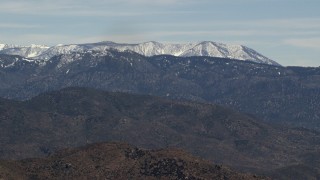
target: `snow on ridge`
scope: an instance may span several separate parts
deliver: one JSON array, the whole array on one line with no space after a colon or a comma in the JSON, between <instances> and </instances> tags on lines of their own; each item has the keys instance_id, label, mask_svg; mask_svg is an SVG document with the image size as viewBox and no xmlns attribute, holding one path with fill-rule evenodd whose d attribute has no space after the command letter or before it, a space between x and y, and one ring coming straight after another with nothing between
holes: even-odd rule
<instances>
[{"instance_id":1,"label":"snow on ridge","mask_svg":"<svg viewBox=\"0 0 320 180\"><path fill-rule=\"evenodd\" d=\"M193 43L172 44L166 43L161 43L154 41L145 42L136 44L117 43L109 41L104 41L104 42L81 44L76 44L64 45L60 44L55 46L50 47L39 45L32 45L28 47L29 51L26 50L26 47L15 48L15 50L10 51L5 49L1 51L1 47L4 47L4 45L0 44L0 53L20 55L26 57L47 60L54 56L62 54L70 54L76 52L83 52L91 50L96 51L100 51L102 52L112 48L120 51L124 51L129 50L141 54L145 56L164 55L164 54L169 55L185 57L196 56L202 56L217 57L241 60L247 60L259 63L275 65L281 65L276 62L264 56L252 49L242 45L232 45L220 43L209 41L205 41Z\"/></svg>"},{"instance_id":2,"label":"snow on ridge","mask_svg":"<svg viewBox=\"0 0 320 180\"><path fill-rule=\"evenodd\" d=\"M22 56L28 58L30 58L38 56L46 50L50 48L49 47L44 45L37 45L33 44L29 46L12 45L4 44L0 44L0 53L2 54L17 55Z\"/></svg>"},{"instance_id":3,"label":"snow on ridge","mask_svg":"<svg viewBox=\"0 0 320 180\"><path fill-rule=\"evenodd\" d=\"M7 44L0 44L0 51L4 49L6 45Z\"/></svg>"}]
</instances>

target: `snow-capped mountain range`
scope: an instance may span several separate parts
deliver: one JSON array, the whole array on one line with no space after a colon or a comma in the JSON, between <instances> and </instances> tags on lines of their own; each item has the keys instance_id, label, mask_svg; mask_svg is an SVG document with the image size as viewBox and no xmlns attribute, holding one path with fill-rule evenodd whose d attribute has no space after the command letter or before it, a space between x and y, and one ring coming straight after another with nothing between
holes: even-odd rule
<instances>
[{"instance_id":1,"label":"snow-capped mountain range","mask_svg":"<svg viewBox=\"0 0 320 180\"><path fill-rule=\"evenodd\" d=\"M242 45L230 45L208 41L205 41L196 43L174 44L166 44L153 41L143 43L135 44L124 44L108 41L103 42L82 44L58 45L50 47L41 45L21 46L2 44L0 44L0 54L20 55L26 58L32 58L36 59L47 60L57 55L64 54L69 54L77 52L96 51L104 52L111 48L120 51L124 51L129 50L146 56L163 55L170 55L183 57L198 56L205 56L226 58L233 59L253 61L254 62L279 66L280 64L266 57L252 49Z\"/></svg>"}]
</instances>

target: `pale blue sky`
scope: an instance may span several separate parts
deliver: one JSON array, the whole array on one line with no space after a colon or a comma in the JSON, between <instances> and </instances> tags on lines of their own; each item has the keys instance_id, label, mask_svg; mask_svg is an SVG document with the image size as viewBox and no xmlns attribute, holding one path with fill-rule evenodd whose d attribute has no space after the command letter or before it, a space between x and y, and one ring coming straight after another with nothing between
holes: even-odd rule
<instances>
[{"instance_id":1,"label":"pale blue sky","mask_svg":"<svg viewBox=\"0 0 320 180\"><path fill-rule=\"evenodd\" d=\"M187 0L0 0L0 43L19 44L23 45L34 44L44 44L49 45L109 41L133 43L138 42L153 41L177 43L184 42L212 41L233 44L242 44L252 48L283 65L320 66L320 0Z\"/></svg>"}]
</instances>

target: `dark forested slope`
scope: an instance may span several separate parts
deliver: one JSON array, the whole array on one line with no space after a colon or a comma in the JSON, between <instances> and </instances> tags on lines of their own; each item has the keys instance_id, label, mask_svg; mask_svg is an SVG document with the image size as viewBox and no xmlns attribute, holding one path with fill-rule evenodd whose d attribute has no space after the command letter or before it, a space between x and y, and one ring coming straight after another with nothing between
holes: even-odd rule
<instances>
[{"instance_id":1,"label":"dark forested slope","mask_svg":"<svg viewBox=\"0 0 320 180\"><path fill-rule=\"evenodd\" d=\"M72 86L88 87L112 91L117 91L164 96L175 99L187 99L218 104L230 107L240 111L252 114L262 119L273 122L287 123L295 126L316 129L320 130L320 68L286 67L273 66L241 61L208 57L188 57L160 56L146 57L129 51L121 52L110 50L104 53L91 51L84 53L76 53L56 56L47 61L39 60L30 60L16 56L0 55L0 96L9 98L22 99L30 98L40 93Z\"/></svg>"},{"instance_id":2,"label":"dark forested slope","mask_svg":"<svg viewBox=\"0 0 320 180\"><path fill-rule=\"evenodd\" d=\"M23 102L0 100L0 157L7 159L16 159L45 156L61 148L82 146L90 143L112 141L122 141L145 148L155 148L176 147L184 149L195 155L200 156L216 163L222 163L236 168L264 172L299 164L309 166L315 171L320 167L319 163L320 133L304 129L296 129L280 127L264 123L260 120L219 106L194 102L178 101L149 96L133 95L122 93L113 93L81 88L68 88L58 91L44 94Z\"/></svg>"}]
</instances>

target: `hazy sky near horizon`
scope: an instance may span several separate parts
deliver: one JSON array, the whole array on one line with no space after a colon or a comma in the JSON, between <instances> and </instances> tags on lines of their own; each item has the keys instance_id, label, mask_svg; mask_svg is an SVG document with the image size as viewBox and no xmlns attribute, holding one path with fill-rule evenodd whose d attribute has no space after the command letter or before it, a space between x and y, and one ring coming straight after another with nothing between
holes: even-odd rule
<instances>
[{"instance_id":1,"label":"hazy sky near horizon","mask_svg":"<svg viewBox=\"0 0 320 180\"><path fill-rule=\"evenodd\" d=\"M186 42L211 41L232 44L242 44L254 49L266 56L286 66L320 66L320 0L186 0L53 0L0 0L0 43L27 45L32 44L42 44L49 45L109 41L132 43L151 41L157 41L167 43L182 43Z\"/></svg>"}]
</instances>

